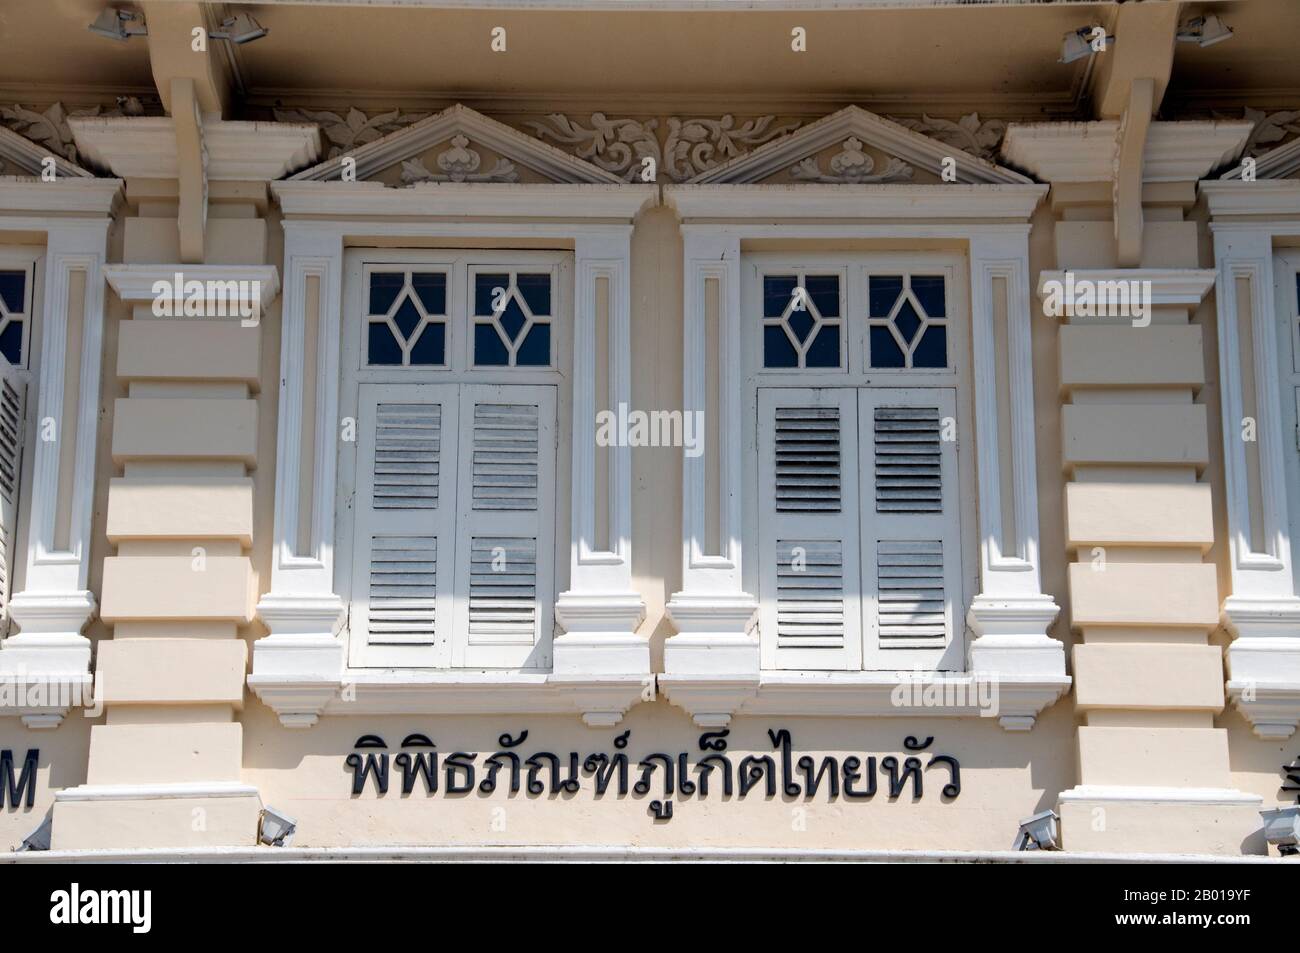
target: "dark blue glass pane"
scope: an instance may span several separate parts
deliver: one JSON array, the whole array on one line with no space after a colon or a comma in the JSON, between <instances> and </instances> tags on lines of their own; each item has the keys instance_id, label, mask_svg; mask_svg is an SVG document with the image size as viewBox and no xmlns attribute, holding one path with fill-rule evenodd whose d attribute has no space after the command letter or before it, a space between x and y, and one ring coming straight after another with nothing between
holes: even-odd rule
<instances>
[{"instance_id":1,"label":"dark blue glass pane","mask_svg":"<svg viewBox=\"0 0 1300 953\"><path fill-rule=\"evenodd\" d=\"M906 300L902 305L894 321L895 325L898 329L903 340L911 345L922 322L910 300Z\"/></svg>"},{"instance_id":2,"label":"dark blue glass pane","mask_svg":"<svg viewBox=\"0 0 1300 953\"><path fill-rule=\"evenodd\" d=\"M869 281L869 315L873 317L887 317L902 290L903 280L901 276L872 276Z\"/></svg>"},{"instance_id":3,"label":"dark blue glass pane","mask_svg":"<svg viewBox=\"0 0 1300 953\"><path fill-rule=\"evenodd\" d=\"M0 297L6 309L11 313L18 313L25 311L25 293L26 271L0 271Z\"/></svg>"},{"instance_id":4,"label":"dark blue glass pane","mask_svg":"<svg viewBox=\"0 0 1300 953\"><path fill-rule=\"evenodd\" d=\"M387 314L395 301L404 284L404 277L403 273L383 272L375 272L370 275L370 314Z\"/></svg>"},{"instance_id":5,"label":"dark blue glass pane","mask_svg":"<svg viewBox=\"0 0 1300 953\"><path fill-rule=\"evenodd\" d=\"M421 320L420 313L409 296L403 300L393 318L396 325L403 338L409 342Z\"/></svg>"},{"instance_id":6,"label":"dark blue glass pane","mask_svg":"<svg viewBox=\"0 0 1300 953\"><path fill-rule=\"evenodd\" d=\"M764 326L764 367L769 368L793 368L798 366L798 355L781 326Z\"/></svg>"},{"instance_id":7,"label":"dark blue glass pane","mask_svg":"<svg viewBox=\"0 0 1300 953\"><path fill-rule=\"evenodd\" d=\"M401 349L388 326L382 322L373 322L369 324L368 335L367 363L373 366L402 364L402 354Z\"/></svg>"},{"instance_id":8,"label":"dark blue glass pane","mask_svg":"<svg viewBox=\"0 0 1300 953\"><path fill-rule=\"evenodd\" d=\"M811 313L806 309L802 311L793 310L787 319L787 323L797 340L802 343L806 341L815 322Z\"/></svg>"},{"instance_id":9,"label":"dark blue glass pane","mask_svg":"<svg viewBox=\"0 0 1300 953\"><path fill-rule=\"evenodd\" d=\"M411 276L412 284L416 294L427 313L431 315L441 315L446 313L446 276L441 273L416 273Z\"/></svg>"},{"instance_id":10,"label":"dark blue glass pane","mask_svg":"<svg viewBox=\"0 0 1300 953\"><path fill-rule=\"evenodd\" d=\"M869 339L871 358L871 367L876 368L900 368L905 367L905 359L902 351L897 344L887 327L881 326L871 326Z\"/></svg>"},{"instance_id":11,"label":"dark blue glass pane","mask_svg":"<svg viewBox=\"0 0 1300 953\"><path fill-rule=\"evenodd\" d=\"M805 287L808 296L819 313L823 317L836 317L840 316L839 303L839 278L835 275L810 275L805 278Z\"/></svg>"},{"instance_id":12,"label":"dark blue glass pane","mask_svg":"<svg viewBox=\"0 0 1300 953\"><path fill-rule=\"evenodd\" d=\"M911 276L910 281L910 287L925 313L931 317L945 317L945 285L943 276Z\"/></svg>"},{"instance_id":13,"label":"dark blue glass pane","mask_svg":"<svg viewBox=\"0 0 1300 953\"><path fill-rule=\"evenodd\" d=\"M838 368L840 364L839 326L824 325L817 333L805 357L806 367L829 368Z\"/></svg>"},{"instance_id":14,"label":"dark blue glass pane","mask_svg":"<svg viewBox=\"0 0 1300 953\"><path fill-rule=\"evenodd\" d=\"M552 315L551 306L551 276L547 274L517 274L516 279L516 285L528 308L534 316L548 316Z\"/></svg>"},{"instance_id":15,"label":"dark blue glass pane","mask_svg":"<svg viewBox=\"0 0 1300 953\"><path fill-rule=\"evenodd\" d=\"M794 275L764 276L764 296L763 313L765 317L779 317L784 313L786 308L790 303L797 281Z\"/></svg>"},{"instance_id":16,"label":"dark blue glass pane","mask_svg":"<svg viewBox=\"0 0 1300 953\"><path fill-rule=\"evenodd\" d=\"M474 343L475 357L474 364L482 366L508 366L509 355L494 326L490 324L477 324L474 329Z\"/></svg>"},{"instance_id":17,"label":"dark blue glass pane","mask_svg":"<svg viewBox=\"0 0 1300 953\"><path fill-rule=\"evenodd\" d=\"M550 324L538 324L533 325L516 353L516 365L521 366L550 366Z\"/></svg>"},{"instance_id":18,"label":"dark blue glass pane","mask_svg":"<svg viewBox=\"0 0 1300 953\"><path fill-rule=\"evenodd\" d=\"M913 353L913 366L928 368L945 368L947 364L946 339L946 325L931 325L925 330L917 347Z\"/></svg>"},{"instance_id":19,"label":"dark blue glass pane","mask_svg":"<svg viewBox=\"0 0 1300 953\"><path fill-rule=\"evenodd\" d=\"M526 322L527 318L515 297L511 296L508 300L506 308L499 321L508 339L512 342L516 341L520 331Z\"/></svg>"},{"instance_id":20,"label":"dark blue glass pane","mask_svg":"<svg viewBox=\"0 0 1300 953\"><path fill-rule=\"evenodd\" d=\"M479 274L475 276L475 315L486 316L494 314L494 303L496 299L496 289L501 289L501 295L505 294L509 287L509 276L505 274L493 273L495 274Z\"/></svg>"},{"instance_id":21,"label":"dark blue glass pane","mask_svg":"<svg viewBox=\"0 0 1300 953\"><path fill-rule=\"evenodd\" d=\"M20 366L22 358L22 343L23 321L11 321L0 334L0 352L13 366Z\"/></svg>"},{"instance_id":22,"label":"dark blue glass pane","mask_svg":"<svg viewBox=\"0 0 1300 953\"><path fill-rule=\"evenodd\" d=\"M410 365L437 366L445 364L445 337L446 325L441 322L430 322L425 327L412 347L410 354Z\"/></svg>"}]
</instances>

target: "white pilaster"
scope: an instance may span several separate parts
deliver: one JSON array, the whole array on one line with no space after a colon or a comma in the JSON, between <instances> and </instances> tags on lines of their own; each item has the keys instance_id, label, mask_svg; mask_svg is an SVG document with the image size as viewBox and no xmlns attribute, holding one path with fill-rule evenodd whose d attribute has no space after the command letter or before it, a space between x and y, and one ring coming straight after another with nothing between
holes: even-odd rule
<instances>
[{"instance_id":1,"label":"white pilaster","mask_svg":"<svg viewBox=\"0 0 1300 953\"><path fill-rule=\"evenodd\" d=\"M696 231L684 225L684 413L716 418L718 434L704 433L705 454L683 457L682 590L673 594L666 610L679 631L664 644L664 673L658 680L668 698L691 714L698 726L725 725L733 712L759 689L760 647L753 625L758 606L755 597L743 590L741 558L742 498L740 300L740 239L732 234ZM707 313L710 282L716 287L716 367L709 364ZM711 513L718 526L718 552L710 551L705 536ZM709 494L708 454L715 454L717 497ZM716 395L717 408L709 408L710 395Z\"/></svg>"},{"instance_id":2,"label":"white pilaster","mask_svg":"<svg viewBox=\"0 0 1300 953\"><path fill-rule=\"evenodd\" d=\"M91 642L81 633L96 611L96 600L87 587L102 352L104 296L102 269L105 260L109 215L88 219L49 219L40 223L47 236L41 315L41 352L38 359L35 414L37 438L27 449L34 456L31 484L20 491L30 515L24 589L11 598L9 609L18 630L0 645L0 677L18 682L63 686L61 702L80 703L83 686L90 685ZM74 280L84 287L80 320L80 356L75 403L65 405L66 358L69 350L69 311ZM31 727L56 727L70 706L58 703L22 709L23 720ZM62 481L60 470L64 435L75 440L71 479ZM110 210L121 185L113 180L98 189ZM56 524L60 512L70 512L66 541L56 540ZM64 183L32 183L32 193L57 193Z\"/></svg>"},{"instance_id":3,"label":"white pilaster","mask_svg":"<svg viewBox=\"0 0 1300 953\"><path fill-rule=\"evenodd\" d=\"M980 677L998 677L1006 703L1003 708L1016 714L1001 719L1005 729L1029 729L1037 712L1068 690L1063 644L1046 633L1060 609L1041 589L1038 543L1038 518L1028 261L1028 226L1021 232L1003 231L972 235L969 246L971 291L981 588L966 617L977 637L970 646L970 669ZM1005 334L999 337L995 323L994 282L1002 282L1005 289ZM1005 384L999 379L996 347L1006 347L1003 363L1007 373ZM1013 507L1010 539L1005 529L1005 509ZM1007 421L1008 447L1000 422ZM1004 468L1010 467L1010 481L1003 480ZM1003 485L1011 487L1010 499L1004 495Z\"/></svg>"},{"instance_id":4,"label":"white pilaster","mask_svg":"<svg viewBox=\"0 0 1300 953\"><path fill-rule=\"evenodd\" d=\"M1272 236L1267 227L1220 229L1213 226L1217 274L1216 302L1232 593L1221 607L1224 624L1235 637L1228 649L1227 693L1261 738L1284 739L1291 736L1300 722L1300 599L1296 591L1291 555L1282 408L1278 365ZM1253 382L1253 393L1249 395L1255 421L1258 480L1253 484L1247 466L1247 448L1242 438L1248 382ZM1242 314L1236 288L1243 278L1249 285L1248 314ZM1239 329L1247 321L1253 343L1250 353L1244 352ZM1253 541L1252 513L1257 513L1261 532ZM1239 190L1250 190L1255 183L1234 183Z\"/></svg>"},{"instance_id":5,"label":"white pilaster","mask_svg":"<svg viewBox=\"0 0 1300 953\"><path fill-rule=\"evenodd\" d=\"M651 679L648 640L635 632L645 616L644 601L631 584L631 449L621 441L605 448L608 482L604 488L597 487L597 411L627 405L631 398L630 363L630 226L620 224L579 236L575 242L575 301L573 341L572 518L570 588L558 596L554 614L565 631L555 639L552 683L572 693L588 725L615 725L627 709L642 697ZM597 354L597 320L603 287L608 354ZM598 511L602 503L608 507L603 519L608 528L605 549L597 542ZM608 394L598 394L598 365L605 361Z\"/></svg>"},{"instance_id":6,"label":"white pilaster","mask_svg":"<svg viewBox=\"0 0 1300 953\"><path fill-rule=\"evenodd\" d=\"M337 419L343 244L340 235L316 231L300 223L285 222L285 277L282 304L274 531L271 588L257 605L258 615L271 633L254 644L253 667L247 683L288 727L309 727L344 684L344 646L338 637L346 607L334 591L333 572L334 507L338 429ZM299 551L302 475L303 466L311 470L310 535L306 551ZM304 428L315 428L315 458L304 461L301 451ZM309 368L305 345L309 321L315 324L316 360ZM318 280L317 313L307 314L308 282ZM307 375L314 375L315 411L303 406Z\"/></svg>"}]
</instances>

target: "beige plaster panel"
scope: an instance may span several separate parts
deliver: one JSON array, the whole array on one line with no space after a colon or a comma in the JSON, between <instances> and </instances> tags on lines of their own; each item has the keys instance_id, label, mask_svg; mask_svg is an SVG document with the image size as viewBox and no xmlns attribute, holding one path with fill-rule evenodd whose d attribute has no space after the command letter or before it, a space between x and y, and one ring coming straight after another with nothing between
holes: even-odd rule
<instances>
[{"instance_id":1,"label":"beige plaster panel","mask_svg":"<svg viewBox=\"0 0 1300 953\"><path fill-rule=\"evenodd\" d=\"M126 380L193 380L246 382L255 387L259 385L259 356L260 328L244 327L237 321L192 319L188 320L150 319L124 322L119 331L118 376Z\"/></svg>"},{"instance_id":2,"label":"beige plaster panel","mask_svg":"<svg viewBox=\"0 0 1300 953\"><path fill-rule=\"evenodd\" d=\"M93 727L87 784L138 784L213 781L236 781L240 779L242 748L242 727L234 722L221 724L137 725L101 725Z\"/></svg>"},{"instance_id":3,"label":"beige plaster panel","mask_svg":"<svg viewBox=\"0 0 1300 953\"><path fill-rule=\"evenodd\" d=\"M1264 854L1267 849L1260 832L1258 808L1252 804L1189 803L1172 801L1099 800L1068 800L1060 804L1062 844L1066 851L1076 852L1191 853L1225 855Z\"/></svg>"},{"instance_id":4,"label":"beige plaster panel","mask_svg":"<svg viewBox=\"0 0 1300 953\"><path fill-rule=\"evenodd\" d=\"M1222 654L1218 646L1162 643L1102 643L1076 645L1073 650L1076 706L1081 708L1220 710L1224 705Z\"/></svg>"},{"instance_id":5,"label":"beige plaster panel","mask_svg":"<svg viewBox=\"0 0 1300 953\"><path fill-rule=\"evenodd\" d=\"M1112 545L1194 546L1204 550L1214 541L1211 487L1205 483L1182 484L1070 483L1065 489L1067 545L1072 548Z\"/></svg>"},{"instance_id":6,"label":"beige plaster panel","mask_svg":"<svg viewBox=\"0 0 1300 953\"><path fill-rule=\"evenodd\" d=\"M1055 225L1057 267L1064 269L1099 269L1116 267L1117 256L1113 222L1108 221L1063 221ZM1197 260L1197 231L1195 223L1147 221L1144 225L1141 258L1141 267L1195 267Z\"/></svg>"},{"instance_id":7,"label":"beige plaster panel","mask_svg":"<svg viewBox=\"0 0 1300 953\"><path fill-rule=\"evenodd\" d=\"M0 747L13 751L15 762L15 779L20 775L24 756L29 749L36 749L38 754L33 807L27 808L25 795L17 808L7 805L0 811L0 851L10 851L19 847L24 837L35 830L52 806L56 790L85 783L90 732L95 720L83 716L84 709L74 709L56 730L27 728L18 716L10 715L0 717Z\"/></svg>"},{"instance_id":8,"label":"beige plaster panel","mask_svg":"<svg viewBox=\"0 0 1300 953\"><path fill-rule=\"evenodd\" d=\"M1205 465L1209 454L1205 406L1188 404L1092 404L1086 405L1067 405L1062 408L1062 452L1065 465L1102 464Z\"/></svg>"},{"instance_id":9,"label":"beige plaster panel","mask_svg":"<svg viewBox=\"0 0 1300 953\"><path fill-rule=\"evenodd\" d=\"M112 448L114 462L121 463L131 460L169 459L239 460L249 464L255 463L257 444L257 405L256 400L188 398L119 398L115 402Z\"/></svg>"},{"instance_id":10,"label":"beige plaster panel","mask_svg":"<svg viewBox=\"0 0 1300 953\"><path fill-rule=\"evenodd\" d=\"M1063 326L1060 331L1061 390L1077 387L1126 387L1138 383L1146 387L1175 386L1198 387L1204 383L1204 371L1201 329L1193 326L1154 326L1143 328L1119 326L1091 326L1074 324Z\"/></svg>"},{"instance_id":11,"label":"beige plaster panel","mask_svg":"<svg viewBox=\"0 0 1300 953\"><path fill-rule=\"evenodd\" d=\"M1092 562L1070 564L1069 585L1073 624L1077 627L1130 625L1204 627L1208 630L1218 624L1219 612L1215 567L1205 563L1126 563L1110 559L1101 568Z\"/></svg>"},{"instance_id":12,"label":"beige plaster panel","mask_svg":"<svg viewBox=\"0 0 1300 953\"><path fill-rule=\"evenodd\" d=\"M114 478L110 484L107 521L107 537L115 543L123 539L235 539L247 547L251 542L253 531L253 480L244 478L165 477L153 479L133 478Z\"/></svg>"},{"instance_id":13,"label":"beige plaster panel","mask_svg":"<svg viewBox=\"0 0 1300 953\"><path fill-rule=\"evenodd\" d=\"M250 218L209 218L206 236L204 264L262 264L266 262L267 240L267 226L265 220ZM150 218L133 217L125 220L126 238L124 262L128 264L152 264L180 261L179 234L176 217Z\"/></svg>"},{"instance_id":14,"label":"beige plaster panel","mask_svg":"<svg viewBox=\"0 0 1300 953\"><path fill-rule=\"evenodd\" d=\"M1106 727L1084 726L1079 729L1080 784L1089 785L1130 785L1215 788L1230 788L1228 766L1228 737L1224 730L1210 728L1202 729L1143 727Z\"/></svg>"},{"instance_id":15,"label":"beige plaster panel","mask_svg":"<svg viewBox=\"0 0 1300 953\"><path fill-rule=\"evenodd\" d=\"M122 799L85 801L60 801L54 807L52 849L142 849L172 847L255 846L262 803L256 794L237 797L205 797ZM196 817L203 817L202 825L195 823Z\"/></svg>"},{"instance_id":16,"label":"beige plaster panel","mask_svg":"<svg viewBox=\"0 0 1300 953\"><path fill-rule=\"evenodd\" d=\"M108 623L124 620L204 620L246 623L252 620L256 578L249 559L243 556L205 556L202 570L195 569L196 556L117 556L104 559L101 617Z\"/></svg>"},{"instance_id":17,"label":"beige plaster panel","mask_svg":"<svg viewBox=\"0 0 1300 953\"><path fill-rule=\"evenodd\" d=\"M102 641L98 650L97 677L102 686L105 704L242 704L247 645L239 639L110 639ZM172 730L183 735L190 726L173 726ZM97 747L100 738L97 733L92 739Z\"/></svg>"}]
</instances>

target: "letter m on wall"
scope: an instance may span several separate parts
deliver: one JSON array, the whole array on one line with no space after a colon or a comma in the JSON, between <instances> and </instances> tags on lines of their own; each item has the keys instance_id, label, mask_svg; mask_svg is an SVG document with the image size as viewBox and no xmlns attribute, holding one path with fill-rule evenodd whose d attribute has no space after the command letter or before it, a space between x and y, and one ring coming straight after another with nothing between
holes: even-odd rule
<instances>
[{"instance_id":1,"label":"letter m on wall","mask_svg":"<svg viewBox=\"0 0 1300 953\"><path fill-rule=\"evenodd\" d=\"M11 749L0 750L0 807L18 807L20 802L25 796L25 808L32 808L34 804L36 777L39 749L28 749L23 762L21 774L15 779L13 756Z\"/></svg>"}]
</instances>

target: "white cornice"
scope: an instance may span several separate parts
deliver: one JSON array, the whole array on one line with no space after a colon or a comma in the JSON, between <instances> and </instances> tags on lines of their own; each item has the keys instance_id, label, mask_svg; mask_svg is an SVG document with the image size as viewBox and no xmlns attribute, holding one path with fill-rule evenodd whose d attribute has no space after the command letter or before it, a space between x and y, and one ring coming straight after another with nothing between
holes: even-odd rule
<instances>
[{"instance_id":1,"label":"white cornice","mask_svg":"<svg viewBox=\"0 0 1300 953\"><path fill-rule=\"evenodd\" d=\"M600 219L630 222L641 209L658 203L658 186L627 184L420 183L406 188L390 188L379 182L298 181L288 180L270 186L286 216L345 216L390 217L478 216L517 220L531 218L558 218L566 221Z\"/></svg>"},{"instance_id":2,"label":"white cornice","mask_svg":"<svg viewBox=\"0 0 1300 953\"><path fill-rule=\"evenodd\" d=\"M761 219L784 218L807 219L926 219L938 221L972 219L1012 219L1026 222L1048 190L1046 186L1032 183L1017 185L971 185L955 184L933 185L833 185L811 184L773 185L685 185L664 187L665 201L676 209L682 219Z\"/></svg>"},{"instance_id":3,"label":"white cornice","mask_svg":"<svg viewBox=\"0 0 1300 953\"><path fill-rule=\"evenodd\" d=\"M1209 211L1213 217L1241 215L1274 218L1300 214L1300 180L1282 179L1249 181L1221 179L1217 180L1204 180L1199 183L1199 192L1206 198Z\"/></svg>"},{"instance_id":4,"label":"white cornice","mask_svg":"<svg viewBox=\"0 0 1300 953\"><path fill-rule=\"evenodd\" d=\"M1300 139L1296 139L1256 158L1255 174L1257 179L1282 179L1300 170ZM1221 176L1224 180L1240 179L1242 172L1241 164L1239 164Z\"/></svg>"},{"instance_id":5,"label":"white cornice","mask_svg":"<svg viewBox=\"0 0 1300 953\"><path fill-rule=\"evenodd\" d=\"M273 181L319 158L322 144L318 127L309 124L225 121L204 121L203 138L207 154L206 177L211 181ZM168 117L81 117L68 120L81 157L124 178L176 178L178 174L177 146L173 120Z\"/></svg>"},{"instance_id":6,"label":"white cornice","mask_svg":"<svg viewBox=\"0 0 1300 953\"><path fill-rule=\"evenodd\" d=\"M1197 306L1214 286L1216 273L1213 269L1117 269L1070 270L1074 283L1088 281L1093 283L1142 281L1151 283L1151 304L1159 306ZM1037 294L1043 299L1050 293L1046 286L1048 282L1057 282L1064 286L1067 280L1065 271L1044 271L1040 273Z\"/></svg>"},{"instance_id":7,"label":"white cornice","mask_svg":"<svg viewBox=\"0 0 1300 953\"><path fill-rule=\"evenodd\" d=\"M789 135L766 144L745 155L730 160L695 177L691 184L733 183L742 184L757 182L852 136L881 151L939 175L945 157L955 159L958 182L969 184L1025 184L1031 181L1024 176L954 148L855 106L848 106Z\"/></svg>"},{"instance_id":8,"label":"white cornice","mask_svg":"<svg viewBox=\"0 0 1300 953\"><path fill-rule=\"evenodd\" d=\"M152 301L157 297L154 287L155 282L161 281L172 284L179 273L183 281L220 282L257 282L260 308L264 309L274 300L279 291L279 279L277 267L270 265L245 265L233 264L211 265L187 264L108 264L102 268L104 276L122 301L133 304Z\"/></svg>"},{"instance_id":9,"label":"white cornice","mask_svg":"<svg viewBox=\"0 0 1300 953\"><path fill-rule=\"evenodd\" d=\"M1119 124L1115 119L1081 123L1011 123L1001 148L1001 156L1011 164L1029 171L1045 182L1107 182L1112 179ZM1143 166L1143 180L1149 182L1176 181L1195 181L1236 158L1247 141L1254 124L1244 121L1191 121L1187 122L1152 122L1148 134Z\"/></svg>"},{"instance_id":10,"label":"white cornice","mask_svg":"<svg viewBox=\"0 0 1300 953\"><path fill-rule=\"evenodd\" d=\"M30 175L41 175L46 159L53 159L55 172L59 178L88 178L93 177L92 173L18 134L7 128L0 126L0 171L9 163L13 163Z\"/></svg>"},{"instance_id":11,"label":"white cornice","mask_svg":"<svg viewBox=\"0 0 1300 953\"><path fill-rule=\"evenodd\" d=\"M531 169L557 183L619 183L619 177L465 106L458 104L353 150L349 153L320 163L293 176L294 181L339 179L344 158L355 159L357 179L364 180L385 168L419 155L458 134L463 134L474 143L487 147L513 162Z\"/></svg>"},{"instance_id":12,"label":"white cornice","mask_svg":"<svg viewBox=\"0 0 1300 953\"><path fill-rule=\"evenodd\" d=\"M69 178L48 182L36 177L20 177L2 176L0 180L0 210L7 212L46 213L83 213L88 215L105 216L111 215L121 196L123 183L120 179Z\"/></svg>"}]
</instances>

